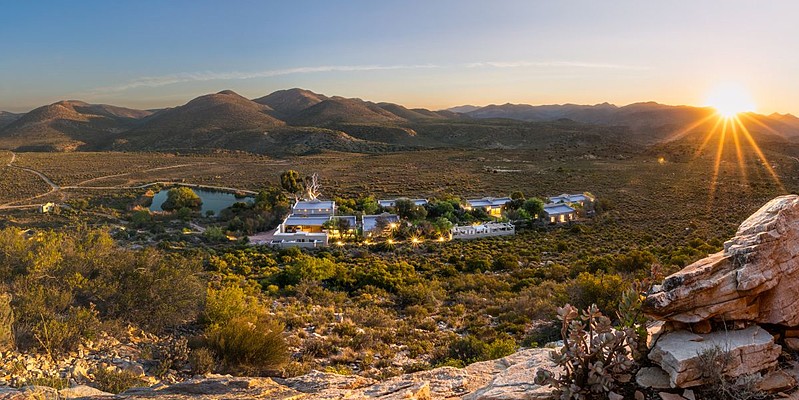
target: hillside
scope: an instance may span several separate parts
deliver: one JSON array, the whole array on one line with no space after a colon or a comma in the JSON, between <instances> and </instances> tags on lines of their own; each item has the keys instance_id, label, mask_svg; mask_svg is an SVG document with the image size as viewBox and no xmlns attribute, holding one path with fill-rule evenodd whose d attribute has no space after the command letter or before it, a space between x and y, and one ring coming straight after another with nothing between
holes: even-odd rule
<instances>
[{"instance_id":1,"label":"hillside","mask_svg":"<svg viewBox=\"0 0 799 400\"><path fill-rule=\"evenodd\" d=\"M285 126L284 122L270 115L274 111L269 107L249 100L231 91L223 91L218 93L201 96L181 106L162 110L143 120L140 125L128 132L113 145L117 148L132 150L137 149L180 148L186 149L205 148L215 143L221 147L231 140L235 140L235 135L250 132L262 133L278 127Z\"/></svg>"},{"instance_id":2,"label":"hillside","mask_svg":"<svg viewBox=\"0 0 799 400\"><path fill-rule=\"evenodd\" d=\"M338 124L359 123L370 123L374 124L397 123L405 122L405 119L382 108L376 104L357 99L351 99L340 97L332 97L305 109L294 115L288 120L292 125L307 126L330 126Z\"/></svg>"},{"instance_id":3,"label":"hillside","mask_svg":"<svg viewBox=\"0 0 799 400\"><path fill-rule=\"evenodd\" d=\"M271 107L280 118L290 118L302 111L323 101L329 98L324 95L315 93L311 91L297 88L281 90L272 93L266 96L259 98L253 100L254 102Z\"/></svg>"},{"instance_id":4,"label":"hillside","mask_svg":"<svg viewBox=\"0 0 799 400\"><path fill-rule=\"evenodd\" d=\"M38 108L18 118L0 130L0 148L58 151L81 149L97 149L105 146L116 138L121 133L128 130L141 118L150 115L148 111L129 109L105 105L93 105L78 101L63 101Z\"/></svg>"},{"instance_id":5,"label":"hillside","mask_svg":"<svg viewBox=\"0 0 799 400\"><path fill-rule=\"evenodd\" d=\"M1 129L9 124L13 122L21 116L20 114L10 113L11 112L0 111L0 129Z\"/></svg>"}]
</instances>

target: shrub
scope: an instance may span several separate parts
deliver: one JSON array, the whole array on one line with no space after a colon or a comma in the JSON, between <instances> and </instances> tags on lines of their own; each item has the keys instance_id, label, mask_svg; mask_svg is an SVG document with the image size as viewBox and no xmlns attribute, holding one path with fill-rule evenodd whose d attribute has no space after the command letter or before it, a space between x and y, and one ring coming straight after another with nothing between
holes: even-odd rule
<instances>
[{"instance_id":1,"label":"shrub","mask_svg":"<svg viewBox=\"0 0 799 400\"><path fill-rule=\"evenodd\" d=\"M486 350L485 357L484 355L485 360L490 360L502 358L514 353L518 347L515 340L509 337L507 338L503 338L497 339L490 344Z\"/></svg>"},{"instance_id":2,"label":"shrub","mask_svg":"<svg viewBox=\"0 0 799 400\"><path fill-rule=\"evenodd\" d=\"M70 308L67 314L63 316L45 317L33 327L32 334L39 348L52 357L58 356L77 349L79 344L85 339L93 339L99 329L100 323L94 310L79 308Z\"/></svg>"},{"instance_id":3,"label":"shrub","mask_svg":"<svg viewBox=\"0 0 799 400\"><path fill-rule=\"evenodd\" d=\"M45 386L53 388L57 390L61 390L69 387L69 380L65 378L55 377L38 377L30 379L26 382L26 385Z\"/></svg>"},{"instance_id":4,"label":"shrub","mask_svg":"<svg viewBox=\"0 0 799 400\"><path fill-rule=\"evenodd\" d=\"M260 374L276 371L288 361L288 347L282 335L284 327L273 321L260 321L252 322L241 318L230 321L223 326L212 329L208 336L209 346L221 359L227 368L233 371Z\"/></svg>"},{"instance_id":5,"label":"shrub","mask_svg":"<svg viewBox=\"0 0 799 400\"><path fill-rule=\"evenodd\" d=\"M208 288L207 292L205 308L203 315L203 322L211 326L221 326L234 319L241 318L256 319L262 313L256 297L248 293L240 286L236 284L223 286L221 289Z\"/></svg>"},{"instance_id":6,"label":"shrub","mask_svg":"<svg viewBox=\"0 0 799 400\"><path fill-rule=\"evenodd\" d=\"M535 380L537 384L551 384L555 389L555 394L561 399L607 399L619 383L629 378L629 373L633 366L633 361L629 354L628 348L636 348L637 335L632 328L614 330L609 319L602 314L596 305L592 305L581 313L574 307L568 304L558 310L558 318L561 322L561 333L564 343L562 348L552 352L552 359L563 370L558 378L550 370L538 369Z\"/></svg>"},{"instance_id":7,"label":"shrub","mask_svg":"<svg viewBox=\"0 0 799 400\"><path fill-rule=\"evenodd\" d=\"M600 311L606 314L610 314L617 310L621 294L624 290L625 284L620 275L601 273L595 275L585 272L579 274L569 286L567 290L569 294L571 302L579 309L584 309L596 304Z\"/></svg>"},{"instance_id":8,"label":"shrub","mask_svg":"<svg viewBox=\"0 0 799 400\"><path fill-rule=\"evenodd\" d=\"M122 370L118 371L114 370L110 370L103 368L98 368L90 371L90 372L95 378L91 386L103 391L116 394L121 393L133 387L142 386L146 384L141 378L131 371Z\"/></svg>"},{"instance_id":9,"label":"shrub","mask_svg":"<svg viewBox=\"0 0 799 400\"><path fill-rule=\"evenodd\" d=\"M444 364L451 365L463 365L500 358L513 353L517 347L515 341L511 338L498 339L489 344L472 335L468 335L451 343L447 354L449 361L445 361Z\"/></svg>"},{"instance_id":10,"label":"shrub","mask_svg":"<svg viewBox=\"0 0 799 400\"><path fill-rule=\"evenodd\" d=\"M711 398L723 400L742 400L761 399L766 398L765 393L761 392L757 389L757 384L760 379L758 374L742 376L734 380L724 374L732 361L732 355L727 351L723 349L720 346L716 345L702 351L698 355L700 368L702 373L702 377L706 382L702 389L707 398Z\"/></svg>"},{"instance_id":11,"label":"shrub","mask_svg":"<svg viewBox=\"0 0 799 400\"><path fill-rule=\"evenodd\" d=\"M152 250L146 250L136 253L123 253L118 255L116 267L108 269L106 279L110 288L104 288L104 301L101 303L110 316L136 323L143 327L158 331L193 320L198 315L204 294L203 285L198 275L200 268L199 262L174 255L165 256Z\"/></svg>"},{"instance_id":12,"label":"shrub","mask_svg":"<svg viewBox=\"0 0 799 400\"><path fill-rule=\"evenodd\" d=\"M203 237L207 239L208 241L213 242L223 242L227 240L227 236L222 228L213 226L207 228L203 233ZM213 212L210 209L209 212Z\"/></svg>"},{"instance_id":13,"label":"shrub","mask_svg":"<svg viewBox=\"0 0 799 400\"><path fill-rule=\"evenodd\" d=\"M198 375L198 374L202 375L210 373L214 371L216 363L216 357L213 351L207 348L197 348L190 352L188 361L190 365L192 374Z\"/></svg>"}]
</instances>

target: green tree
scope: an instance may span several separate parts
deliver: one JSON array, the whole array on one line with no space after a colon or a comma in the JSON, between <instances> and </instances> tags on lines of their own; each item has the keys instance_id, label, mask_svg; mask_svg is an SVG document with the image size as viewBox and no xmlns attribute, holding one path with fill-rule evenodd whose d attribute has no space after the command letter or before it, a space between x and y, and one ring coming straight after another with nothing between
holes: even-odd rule
<instances>
[{"instance_id":1,"label":"green tree","mask_svg":"<svg viewBox=\"0 0 799 400\"><path fill-rule=\"evenodd\" d=\"M202 199L190 188L181 186L169 189L166 201L162 204L161 209L169 211L184 208L196 209L202 206Z\"/></svg>"},{"instance_id":2,"label":"green tree","mask_svg":"<svg viewBox=\"0 0 799 400\"><path fill-rule=\"evenodd\" d=\"M427 211L424 207L418 206L411 200L407 199L397 199L395 205L396 213L402 218L412 221L420 220L424 219L427 215Z\"/></svg>"},{"instance_id":3,"label":"green tree","mask_svg":"<svg viewBox=\"0 0 799 400\"><path fill-rule=\"evenodd\" d=\"M543 211L544 202L537 198L526 199L521 208L526 211L530 216L532 218L542 215Z\"/></svg>"},{"instance_id":4,"label":"green tree","mask_svg":"<svg viewBox=\"0 0 799 400\"><path fill-rule=\"evenodd\" d=\"M298 172L294 170L287 170L282 173L280 177L281 186L284 190L295 198L295 199L299 197L299 194L303 192L304 188L303 180Z\"/></svg>"}]
</instances>

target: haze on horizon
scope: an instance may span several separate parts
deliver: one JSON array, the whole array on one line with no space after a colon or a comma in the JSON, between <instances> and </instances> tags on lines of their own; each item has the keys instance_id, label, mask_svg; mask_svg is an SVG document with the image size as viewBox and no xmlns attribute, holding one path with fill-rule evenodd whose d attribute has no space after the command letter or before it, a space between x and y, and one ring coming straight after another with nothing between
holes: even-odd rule
<instances>
[{"instance_id":1,"label":"haze on horizon","mask_svg":"<svg viewBox=\"0 0 799 400\"><path fill-rule=\"evenodd\" d=\"M759 112L799 112L799 54L791 50L799 47L799 26L794 22L799 5L789 1L758 2L752 1L601 2L581 1L555 2L507 1L487 3L479 1L385 1L220 2L182 1L76 2L13 2L4 5L0 26L0 110L19 112L67 98L139 108L154 108L179 105L199 95L229 88L251 99L284 88L301 87L322 93L436 109L466 104L517 103L542 104L565 103L593 104L607 102L622 105L640 101L655 101L667 104L703 105L712 88L731 82L746 88Z\"/></svg>"}]
</instances>

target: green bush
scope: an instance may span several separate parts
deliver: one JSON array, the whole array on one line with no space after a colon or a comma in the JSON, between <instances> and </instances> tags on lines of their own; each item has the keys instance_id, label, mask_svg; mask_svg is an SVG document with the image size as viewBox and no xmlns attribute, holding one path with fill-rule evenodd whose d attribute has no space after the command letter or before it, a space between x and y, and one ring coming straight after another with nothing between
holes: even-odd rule
<instances>
[{"instance_id":1,"label":"green bush","mask_svg":"<svg viewBox=\"0 0 799 400\"><path fill-rule=\"evenodd\" d=\"M177 210L184 208L195 209L201 207L202 203L201 198L190 188L181 186L169 189L167 193L167 198L162 205L161 208L166 211Z\"/></svg>"},{"instance_id":2,"label":"green bush","mask_svg":"<svg viewBox=\"0 0 799 400\"><path fill-rule=\"evenodd\" d=\"M258 321L254 322L239 318L230 321L225 325L212 329L208 335L208 342L210 347L220 358L228 370L235 372L242 372L250 374L258 374L273 373L281 368L288 360L288 348L283 335L283 327L274 321Z\"/></svg>"},{"instance_id":3,"label":"green bush","mask_svg":"<svg viewBox=\"0 0 799 400\"><path fill-rule=\"evenodd\" d=\"M450 360L456 360L455 365L459 364L464 365L476 362L502 358L516 351L517 347L515 341L511 338L498 339L489 344L472 335L467 335L452 342L449 347L447 357ZM443 365L452 365L452 362L445 361Z\"/></svg>"},{"instance_id":4,"label":"green bush","mask_svg":"<svg viewBox=\"0 0 799 400\"><path fill-rule=\"evenodd\" d=\"M627 287L620 275L601 273L595 275L585 272L578 274L576 279L568 286L567 291L569 294L570 300L577 308L584 309L589 307L593 304L597 305L600 311L605 314L613 315L618 308L619 302L622 294Z\"/></svg>"},{"instance_id":5,"label":"green bush","mask_svg":"<svg viewBox=\"0 0 799 400\"><path fill-rule=\"evenodd\" d=\"M236 284L229 284L219 289L209 288L207 291L205 309L203 313L203 322L210 326L220 326L225 324L234 319L241 318L245 318L250 320L258 318L263 312L256 297L248 292L240 286Z\"/></svg>"}]
</instances>

